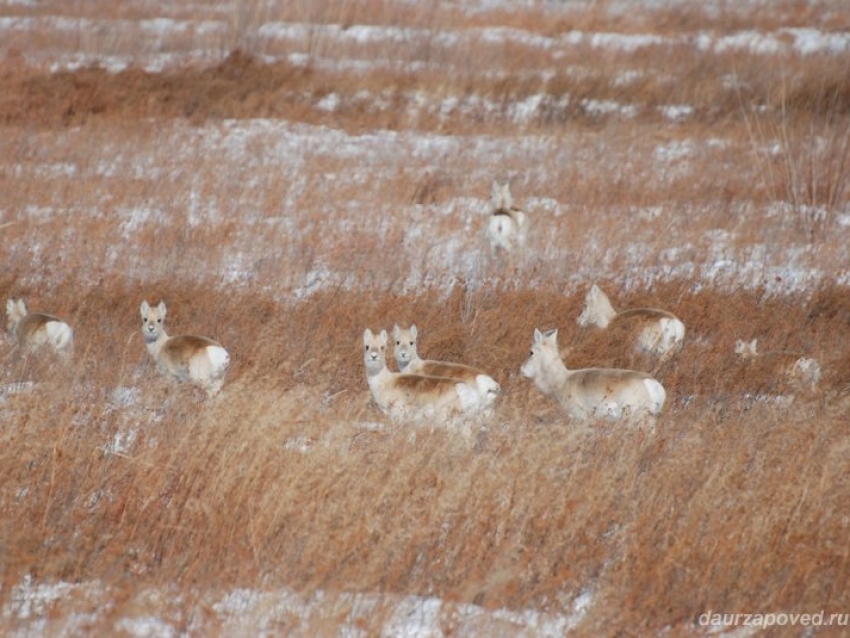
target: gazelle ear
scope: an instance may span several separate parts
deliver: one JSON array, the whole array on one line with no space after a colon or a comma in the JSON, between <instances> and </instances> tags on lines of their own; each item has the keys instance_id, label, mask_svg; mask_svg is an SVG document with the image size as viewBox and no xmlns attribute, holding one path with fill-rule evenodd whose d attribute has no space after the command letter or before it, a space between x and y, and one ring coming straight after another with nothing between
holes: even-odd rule
<instances>
[{"instance_id":1,"label":"gazelle ear","mask_svg":"<svg viewBox=\"0 0 850 638\"><path fill-rule=\"evenodd\" d=\"M510 211L512 207L512 196L510 190L509 183L505 183L501 188L502 208L507 211Z\"/></svg>"},{"instance_id":2,"label":"gazelle ear","mask_svg":"<svg viewBox=\"0 0 850 638\"><path fill-rule=\"evenodd\" d=\"M165 303L164 301L160 301L157 307L157 309L160 314L162 319L164 320L167 312L167 308Z\"/></svg>"},{"instance_id":3,"label":"gazelle ear","mask_svg":"<svg viewBox=\"0 0 850 638\"><path fill-rule=\"evenodd\" d=\"M556 329L551 329L545 333L545 337L554 341L558 341L557 340L558 329L554 328Z\"/></svg>"},{"instance_id":4,"label":"gazelle ear","mask_svg":"<svg viewBox=\"0 0 850 638\"><path fill-rule=\"evenodd\" d=\"M600 289L597 284L594 283L591 287L588 293L588 299L594 299L599 295L600 291Z\"/></svg>"},{"instance_id":5,"label":"gazelle ear","mask_svg":"<svg viewBox=\"0 0 850 638\"><path fill-rule=\"evenodd\" d=\"M409 331L411 336L413 340L417 339L418 332L415 324L411 324Z\"/></svg>"},{"instance_id":6,"label":"gazelle ear","mask_svg":"<svg viewBox=\"0 0 850 638\"><path fill-rule=\"evenodd\" d=\"M146 300L143 300L140 307L140 313L144 319L150 310L150 306Z\"/></svg>"},{"instance_id":7,"label":"gazelle ear","mask_svg":"<svg viewBox=\"0 0 850 638\"><path fill-rule=\"evenodd\" d=\"M27 310L23 299L21 298L17 300L17 307L20 313L24 316L26 316L27 312Z\"/></svg>"},{"instance_id":8,"label":"gazelle ear","mask_svg":"<svg viewBox=\"0 0 850 638\"><path fill-rule=\"evenodd\" d=\"M388 339L388 334L386 330L382 330L379 336L379 340L381 344L385 345L387 343Z\"/></svg>"},{"instance_id":9,"label":"gazelle ear","mask_svg":"<svg viewBox=\"0 0 850 638\"><path fill-rule=\"evenodd\" d=\"M373 340L374 336L371 330L372 329L366 328L363 335L363 340L364 344L368 344L369 342Z\"/></svg>"},{"instance_id":10,"label":"gazelle ear","mask_svg":"<svg viewBox=\"0 0 850 638\"><path fill-rule=\"evenodd\" d=\"M533 343L537 343L543 339L543 335L539 329L535 327L533 335Z\"/></svg>"},{"instance_id":11,"label":"gazelle ear","mask_svg":"<svg viewBox=\"0 0 850 638\"><path fill-rule=\"evenodd\" d=\"M400 337L400 330L401 330L397 324L395 324L393 328L393 336L394 340L398 341Z\"/></svg>"},{"instance_id":12,"label":"gazelle ear","mask_svg":"<svg viewBox=\"0 0 850 638\"><path fill-rule=\"evenodd\" d=\"M497 181L494 180L492 184L491 191L491 202L493 207L497 209L501 208L501 198L500 187Z\"/></svg>"}]
</instances>

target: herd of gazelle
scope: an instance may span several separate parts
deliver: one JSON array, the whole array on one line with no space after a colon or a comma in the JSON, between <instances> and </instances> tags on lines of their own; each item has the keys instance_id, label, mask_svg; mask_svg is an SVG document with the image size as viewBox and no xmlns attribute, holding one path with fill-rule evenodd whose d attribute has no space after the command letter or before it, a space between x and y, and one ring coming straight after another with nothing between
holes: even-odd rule
<instances>
[{"instance_id":1,"label":"herd of gazelle","mask_svg":"<svg viewBox=\"0 0 850 638\"><path fill-rule=\"evenodd\" d=\"M389 336L385 329L376 334L367 328L363 334L364 362L371 395L378 408L393 419L407 421L448 421L491 412L501 389L497 380L481 370L461 363L420 359L417 349L418 330L414 324L407 329L394 326L394 355L399 372L391 372L385 361ZM659 416L667 399L663 385L647 373L635 370L603 368L568 369L557 347L557 329L542 332L535 327L529 358L521 365L521 375L533 381L541 393L555 400L572 419L644 419ZM169 336L165 330L166 304L161 301L155 308L143 300L140 309L144 342L160 373L179 381L192 381L212 396L220 391L230 364L230 354L214 339L196 335ZM577 324L603 329L616 325L625 326L632 337L632 349L664 362L681 350L685 334L685 324L671 312L655 308L634 308L617 312L606 295L595 283L588 292ZM26 353L47 348L69 359L73 351L74 333L69 323L45 313L29 313L22 299L7 300L8 332ZM485 230L492 256L522 250L528 234L528 215L514 206L508 185L492 184L492 213ZM811 390L819 382L821 371L817 360L786 353L757 353L757 342L736 341L735 352L745 359L776 359L778 375Z\"/></svg>"}]
</instances>

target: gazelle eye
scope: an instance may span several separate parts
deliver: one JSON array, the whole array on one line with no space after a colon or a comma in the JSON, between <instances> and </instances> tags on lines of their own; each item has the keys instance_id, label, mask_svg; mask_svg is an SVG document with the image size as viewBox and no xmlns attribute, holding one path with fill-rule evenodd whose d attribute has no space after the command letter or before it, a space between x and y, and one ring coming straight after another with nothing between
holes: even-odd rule
<instances>
[{"instance_id":1,"label":"gazelle eye","mask_svg":"<svg viewBox=\"0 0 850 638\"><path fill-rule=\"evenodd\" d=\"M414 342L412 341L410 341L409 345L412 347L414 344Z\"/></svg>"},{"instance_id":2,"label":"gazelle eye","mask_svg":"<svg viewBox=\"0 0 850 638\"><path fill-rule=\"evenodd\" d=\"M398 340L397 342L396 340L396 345L399 346L400 346L400 340Z\"/></svg>"}]
</instances>

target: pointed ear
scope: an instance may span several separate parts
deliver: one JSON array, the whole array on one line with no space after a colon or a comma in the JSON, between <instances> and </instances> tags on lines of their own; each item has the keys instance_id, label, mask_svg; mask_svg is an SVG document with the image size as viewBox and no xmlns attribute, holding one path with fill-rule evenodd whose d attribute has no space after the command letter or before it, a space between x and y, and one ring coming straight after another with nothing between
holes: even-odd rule
<instances>
[{"instance_id":1,"label":"pointed ear","mask_svg":"<svg viewBox=\"0 0 850 638\"><path fill-rule=\"evenodd\" d=\"M558 330L556 329L550 329L545 333L545 337L550 340L554 342L557 342L557 338Z\"/></svg>"},{"instance_id":2,"label":"pointed ear","mask_svg":"<svg viewBox=\"0 0 850 638\"><path fill-rule=\"evenodd\" d=\"M379 338L380 342L384 345L386 344L388 340L388 336L387 332L384 328L380 333Z\"/></svg>"},{"instance_id":3,"label":"pointed ear","mask_svg":"<svg viewBox=\"0 0 850 638\"><path fill-rule=\"evenodd\" d=\"M20 313L24 316L26 316L27 312L27 310L23 299L21 298L17 300L17 307Z\"/></svg>"},{"instance_id":4,"label":"pointed ear","mask_svg":"<svg viewBox=\"0 0 850 638\"><path fill-rule=\"evenodd\" d=\"M600 291L600 289L597 284L594 283L591 287L588 293L588 298L590 299L594 299L599 295Z\"/></svg>"},{"instance_id":5,"label":"pointed ear","mask_svg":"<svg viewBox=\"0 0 850 638\"><path fill-rule=\"evenodd\" d=\"M16 304L14 299L8 299L7 302L6 307L7 313L10 313L14 311Z\"/></svg>"},{"instance_id":6,"label":"pointed ear","mask_svg":"<svg viewBox=\"0 0 850 638\"><path fill-rule=\"evenodd\" d=\"M418 332L415 324L411 324L409 331L411 336L414 341L417 339Z\"/></svg>"},{"instance_id":7,"label":"pointed ear","mask_svg":"<svg viewBox=\"0 0 850 638\"><path fill-rule=\"evenodd\" d=\"M164 319L166 315L167 311L167 309L166 305L164 301L160 301L157 307L157 309L160 314L162 319Z\"/></svg>"},{"instance_id":8,"label":"pointed ear","mask_svg":"<svg viewBox=\"0 0 850 638\"><path fill-rule=\"evenodd\" d=\"M393 328L393 336L394 340L398 341L400 337L400 330L401 330L397 324L395 324Z\"/></svg>"},{"instance_id":9,"label":"pointed ear","mask_svg":"<svg viewBox=\"0 0 850 638\"><path fill-rule=\"evenodd\" d=\"M510 190L509 183L505 183L502 187L502 206L506 211L510 211L513 205L512 202L512 196Z\"/></svg>"},{"instance_id":10,"label":"pointed ear","mask_svg":"<svg viewBox=\"0 0 850 638\"><path fill-rule=\"evenodd\" d=\"M543 335L539 329L535 327L533 335L533 343L537 343L543 339Z\"/></svg>"},{"instance_id":11,"label":"pointed ear","mask_svg":"<svg viewBox=\"0 0 850 638\"><path fill-rule=\"evenodd\" d=\"M150 310L150 306L146 300L143 300L140 307L140 314L144 317L147 315Z\"/></svg>"},{"instance_id":12,"label":"pointed ear","mask_svg":"<svg viewBox=\"0 0 850 638\"><path fill-rule=\"evenodd\" d=\"M373 341L374 336L371 330L372 329L366 328L363 335L363 340L364 344L368 344L372 339Z\"/></svg>"}]
</instances>

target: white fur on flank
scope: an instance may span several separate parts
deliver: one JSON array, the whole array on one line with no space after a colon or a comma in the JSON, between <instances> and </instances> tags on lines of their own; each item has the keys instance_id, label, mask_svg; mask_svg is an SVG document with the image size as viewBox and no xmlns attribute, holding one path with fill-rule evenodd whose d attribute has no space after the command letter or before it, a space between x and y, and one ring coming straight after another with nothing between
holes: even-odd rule
<instances>
[{"instance_id":1,"label":"white fur on flank","mask_svg":"<svg viewBox=\"0 0 850 638\"><path fill-rule=\"evenodd\" d=\"M72 328L64 321L52 315L41 313L28 313L23 299L8 299L6 307L7 321L7 330L10 336L16 338L20 346L25 350L32 352L45 346L66 357L70 357L73 352L74 333Z\"/></svg>"},{"instance_id":2,"label":"white fur on flank","mask_svg":"<svg viewBox=\"0 0 850 638\"><path fill-rule=\"evenodd\" d=\"M164 326L167 309L165 303L161 301L157 307L150 306L147 301L143 301L140 308L142 323L142 331L146 346L161 373L172 377L179 381L191 381L201 386L210 396L216 394L222 387L230 361L230 355L220 343L209 338L195 335L167 336Z\"/></svg>"},{"instance_id":3,"label":"white fur on flank","mask_svg":"<svg viewBox=\"0 0 850 638\"><path fill-rule=\"evenodd\" d=\"M484 380L477 378L474 385L446 377L391 372L386 365L387 331L383 330L377 335L367 328L363 334L364 360L368 383L373 399L381 411L396 420L451 422L455 419L477 413L489 407L495 397L481 390Z\"/></svg>"},{"instance_id":4,"label":"white fur on flank","mask_svg":"<svg viewBox=\"0 0 850 638\"><path fill-rule=\"evenodd\" d=\"M578 325L585 327L591 325L605 330L614 320L626 321L635 320L642 325L635 333L634 350L653 355L666 359L681 349L685 335L685 326L679 318L667 311L654 308L640 308L617 312L613 307L608 297L595 283L586 294L583 310L577 320Z\"/></svg>"},{"instance_id":5,"label":"white fur on flank","mask_svg":"<svg viewBox=\"0 0 850 638\"><path fill-rule=\"evenodd\" d=\"M656 416L661 413L666 400L666 391L659 382L646 373L631 370L598 368L568 370L560 355L557 344L557 330L551 330L544 334L535 328L530 356L521 367L521 375L532 380L543 394L555 399L573 419L601 418L618 419L624 418L636 420Z\"/></svg>"},{"instance_id":6,"label":"white fur on flank","mask_svg":"<svg viewBox=\"0 0 850 638\"><path fill-rule=\"evenodd\" d=\"M811 390L815 388L819 382L822 374L821 368L817 359L798 355L793 353L771 351L763 353L758 352L758 340L754 338L748 342L740 339L736 341L734 350L742 359L749 360L761 359L774 363L777 374L802 388Z\"/></svg>"},{"instance_id":7,"label":"white fur on flank","mask_svg":"<svg viewBox=\"0 0 850 638\"><path fill-rule=\"evenodd\" d=\"M394 347L394 356L400 372L408 373L447 377L466 383L477 389L486 403L492 403L499 394L501 390L499 383L480 369L459 363L430 360L423 360L419 355L417 349L418 330L415 323L408 328L401 328L396 324L393 329Z\"/></svg>"},{"instance_id":8,"label":"white fur on flank","mask_svg":"<svg viewBox=\"0 0 850 638\"><path fill-rule=\"evenodd\" d=\"M489 243L491 256L495 256L500 250L509 253L522 250L526 242L528 226L528 217L523 211L513 205L512 197L508 183L500 185L495 181L492 186L491 199L493 209L488 221L485 234Z\"/></svg>"}]
</instances>

